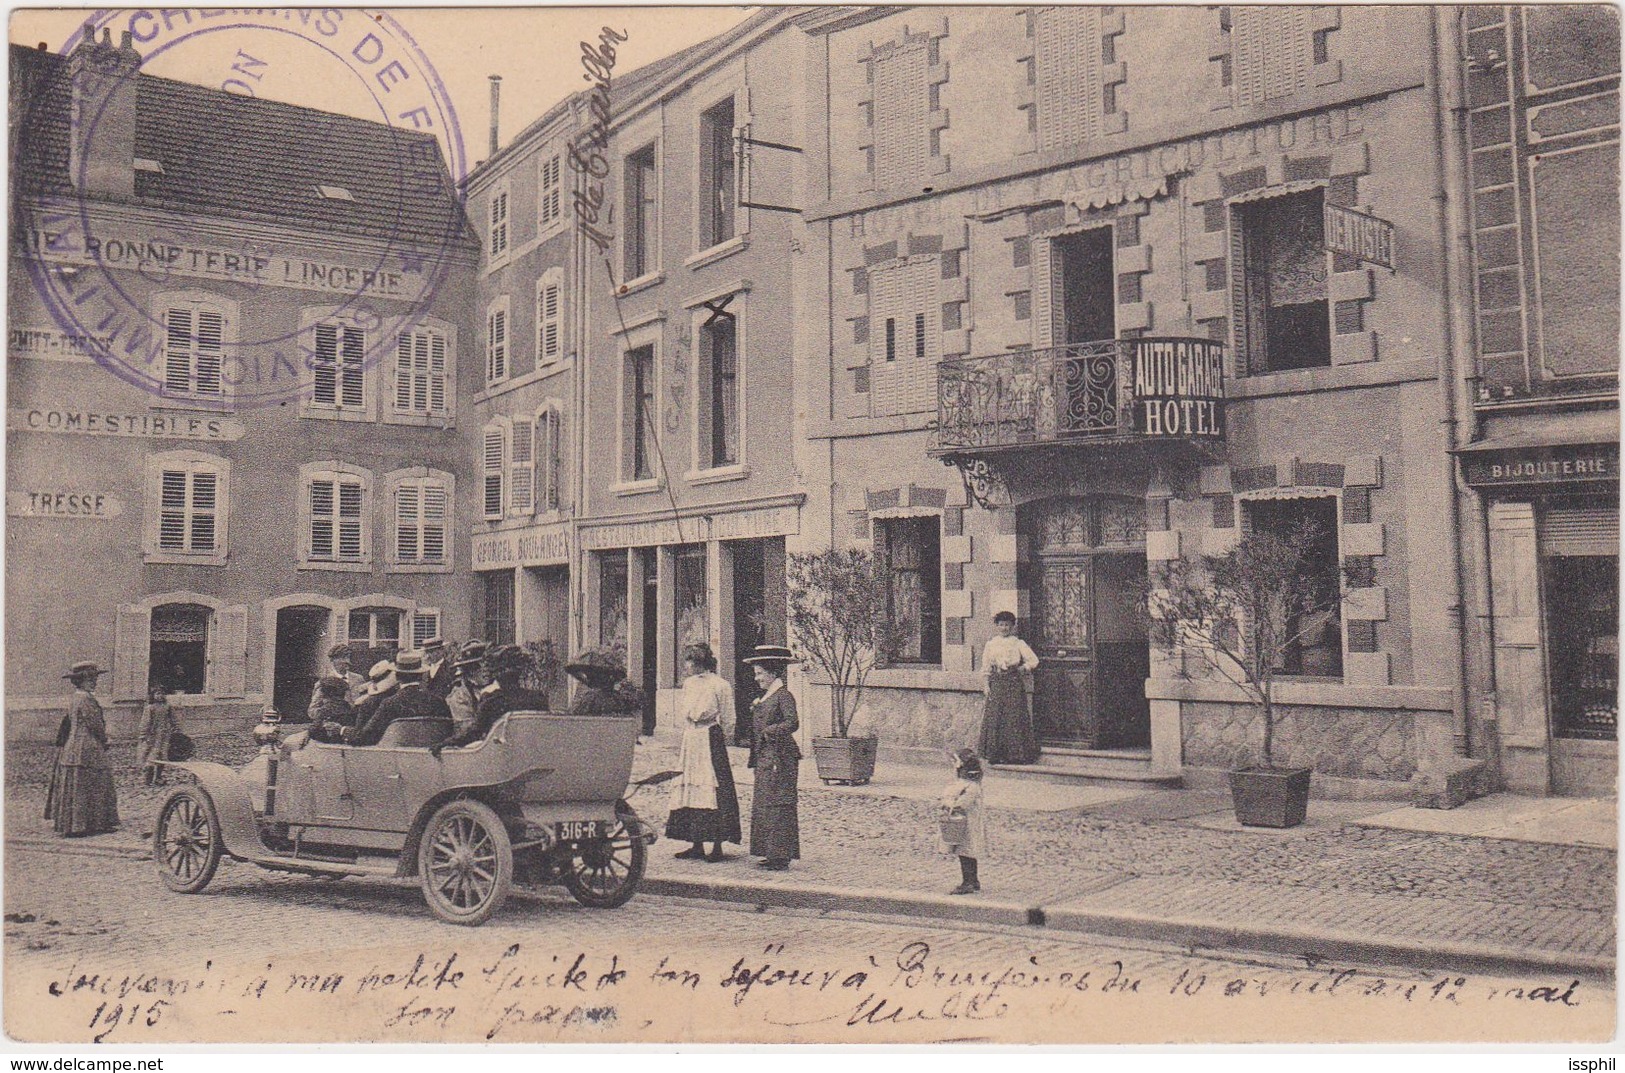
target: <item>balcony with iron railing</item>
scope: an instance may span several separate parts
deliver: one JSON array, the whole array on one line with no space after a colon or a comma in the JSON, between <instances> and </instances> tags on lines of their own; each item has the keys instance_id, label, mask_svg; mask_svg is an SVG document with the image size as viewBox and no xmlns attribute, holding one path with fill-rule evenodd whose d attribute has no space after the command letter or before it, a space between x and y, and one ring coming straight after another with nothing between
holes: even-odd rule
<instances>
[{"instance_id":1,"label":"balcony with iron railing","mask_svg":"<svg viewBox=\"0 0 1625 1073\"><path fill-rule=\"evenodd\" d=\"M1214 340L1190 338L1159 338L1085 342L1044 349L1023 349L988 356L945 360L938 364L938 435L934 455L945 455L1042 444L1101 443L1153 440L1211 441L1223 438L1223 347Z\"/></svg>"}]
</instances>

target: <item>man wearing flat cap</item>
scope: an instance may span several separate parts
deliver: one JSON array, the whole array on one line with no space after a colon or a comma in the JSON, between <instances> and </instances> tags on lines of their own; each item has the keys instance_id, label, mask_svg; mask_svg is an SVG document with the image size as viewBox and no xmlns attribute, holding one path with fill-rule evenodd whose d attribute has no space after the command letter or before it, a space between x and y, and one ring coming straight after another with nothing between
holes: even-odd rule
<instances>
[{"instance_id":1,"label":"man wearing flat cap","mask_svg":"<svg viewBox=\"0 0 1625 1073\"><path fill-rule=\"evenodd\" d=\"M346 680L346 702L353 705L362 697L367 681L362 675L351 670L351 655L348 645L338 644L329 649L328 656L331 666L330 675ZM313 686L311 697L307 710L315 708L321 698L321 678L326 676L319 676Z\"/></svg>"}]
</instances>

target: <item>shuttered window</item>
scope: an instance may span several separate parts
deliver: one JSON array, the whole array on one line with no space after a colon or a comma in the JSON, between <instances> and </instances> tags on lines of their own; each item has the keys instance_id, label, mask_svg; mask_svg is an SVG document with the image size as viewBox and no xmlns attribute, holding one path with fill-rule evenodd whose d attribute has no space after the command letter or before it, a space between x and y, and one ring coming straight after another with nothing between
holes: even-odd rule
<instances>
[{"instance_id":1,"label":"shuttered window","mask_svg":"<svg viewBox=\"0 0 1625 1073\"><path fill-rule=\"evenodd\" d=\"M317 561L358 562L366 559L365 521L365 483L359 476L321 473L311 477L308 486L310 520L309 559Z\"/></svg>"},{"instance_id":2,"label":"shuttered window","mask_svg":"<svg viewBox=\"0 0 1625 1073\"><path fill-rule=\"evenodd\" d=\"M489 253L494 258L506 255L509 245L508 218L508 204L509 194L506 186L493 191L489 204Z\"/></svg>"},{"instance_id":3,"label":"shuttered window","mask_svg":"<svg viewBox=\"0 0 1625 1073\"><path fill-rule=\"evenodd\" d=\"M562 209L561 157L556 154L542 157L540 168L540 188L538 207L538 216L540 227L545 228L562 218Z\"/></svg>"},{"instance_id":4,"label":"shuttered window","mask_svg":"<svg viewBox=\"0 0 1625 1073\"><path fill-rule=\"evenodd\" d=\"M516 515L528 515L534 512L535 459L533 426L530 420L521 418L513 420L511 428L510 466L509 512Z\"/></svg>"},{"instance_id":5,"label":"shuttered window","mask_svg":"<svg viewBox=\"0 0 1625 1073\"><path fill-rule=\"evenodd\" d=\"M313 377L312 401L315 405L340 409L360 410L365 408L365 368L366 342L364 330L354 325L328 322L315 325L311 366Z\"/></svg>"},{"instance_id":6,"label":"shuttered window","mask_svg":"<svg viewBox=\"0 0 1625 1073\"><path fill-rule=\"evenodd\" d=\"M875 185L881 188L921 180L927 175L931 157L929 59L928 43L923 37L883 47L873 57L873 156Z\"/></svg>"},{"instance_id":7,"label":"shuttered window","mask_svg":"<svg viewBox=\"0 0 1625 1073\"><path fill-rule=\"evenodd\" d=\"M1038 10L1034 15L1033 58L1039 148L1047 150L1069 146L1101 136L1104 111L1102 68L1101 9L1092 7L1049 7Z\"/></svg>"},{"instance_id":8,"label":"shuttered window","mask_svg":"<svg viewBox=\"0 0 1625 1073\"><path fill-rule=\"evenodd\" d=\"M411 626L411 643L414 648L421 648L425 642L440 634L440 614L438 610L430 609L418 609L413 612Z\"/></svg>"},{"instance_id":9,"label":"shuttered window","mask_svg":"<svg viewBox=\"0 0 1625 1073\"><path fill-rule=\"evenodd\" d=\"M163 469L160 480L160 510L157 547L162 551L189 553L213 553L217 551L216 540L220 485L219 474L211 470L199 468Z\"/></svg>"},{"instance_id":10,"label":"shuttered window","mask_svg":"<svg viewBox=\"0 0 1625 1073\"><path fill-rule=\"evenodd\" d=\"M544 274L537 284L536 299L536 321L537 329L536 350L538 363L548 363L558 360L562 351L561 271L554 269Z\"/></svg>"},{"instance_id":11,"label":"shuttered window","mask_svg":"<svg viewBox=\"0 0 1625 1073\"><path fill-rule=\"evenodd\" d=\"M1236 104L1253 105L1287 97L1308 87L1313 55L1307 8L1281 5L1231 7L1232 73Z\"/></svg>"},{"instance_id":12,"label":"shuttered window","mask_svg":"<svg viewBox=\"0 0 1625 1073\"><path fill-rule=\"evenodd\" d=\"M870 271L871 398L875 416L934 411L937 397L936 364L941 358L941 305L938 299L939 264L936 256L922 256L897 260Z\"/></svg>"},{"instance_id":13,"label":"shuttered window","mask_svg":"<svg viewBox=\"0 0 1625 1073\"><path fill-rule=\"evenodd\" d=\"M491 425L484 428L482 440L483 510L487 519L502 518L504 511L504 475L506 436L504 428L500 425Z\"/></svg>"},{"instance_id":14,"label":"shuttered window","mask_svg":"<svg viewBox=\"0 0 1625 1073\"><path fill-rule=\"evenodd\" d=\"M445 565L447 561L447 535L449 490L443 482L434 478L415 478L400 482L396 489L395 520L395 561L404 565Z\"/></svg>"},{"instance_id":15,"label":"shuttered window","mask_svg":"<svg viewBox=\"0 0 1625 1073\"><path fill-rule=\"evenodd\" d=\"M223 374L226 317L219 309L200 303L178 303L168 307L165 313L165 351L164 384L166 394L191 396L220 397L224 391Z\"/></svg>"},{"instance_id":16,"label":"shuttered window","mask_svg":"<svg viewBox=\"0 0 1625 1073\"><path fill-rule=\"evenodd\" d=\"M448 348L445 334L430 328L401 333L398 338L394 408L397 414L443 418L448 412Z\"/></svg>"},{"instance_id":17,"label":"shuttered window","mask_svg":"<svg viewBox=\"0 0 1625 1073\"><path fill-rule=\"evenodd\" d=\"M488 307L487 324L487 383L494 383L506 380L509 375L508 350L508 300L505 295Z\"/></svg>"},{"instance_id":18,"label":"shuttered window","mask_svg":"<svg viewBox=\"0 0 1625 1073\"><path fill-rule=\"evenodd\" d=\"M538 509L548 511L559 509L561 500L560 482L562 469L561 450L561 417L556 411L549 409L538 413L536 421L536 456L537 475L536 498Z\"/></svg>"}]
</instances>

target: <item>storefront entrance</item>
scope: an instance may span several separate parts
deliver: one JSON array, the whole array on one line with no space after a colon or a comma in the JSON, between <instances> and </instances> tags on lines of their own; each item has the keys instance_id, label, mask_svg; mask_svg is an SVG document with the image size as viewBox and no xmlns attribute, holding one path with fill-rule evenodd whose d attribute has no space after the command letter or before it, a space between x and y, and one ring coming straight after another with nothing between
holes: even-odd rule
<instances>
[{"instance_id":1,"label":"storefront entrance","mask_svg":"<svg viewBox=\"0 0 1625 1073\"><path fill-rule=\"evenodd\" d=\"M328 608L317 606L294 606L277 610L273 686L273 705L285 721L296 722L306 719L315 680L323 672L331 613ZM364 674L367 668L364 664L359 671Z\"/></svg>"},{"instance_id":2,"label":"storefront entrance","mask_svg":"<svg viewBox=\"0 0 1625 1073\"><path fill-rule=\"evenodd\" d=\"M1021 630L1042 661L1034 677L1033 715L1036 734L1042 745L1097 749L1149 748L1150 741L1149 705L1143 690L1149 671L1149 645L1136 607L1147 576L1143 501L1123 496L1045 499L1022 507L1020 522L1028 551L1024 583L1032 612Z\"/></svg>"}]
</instances>

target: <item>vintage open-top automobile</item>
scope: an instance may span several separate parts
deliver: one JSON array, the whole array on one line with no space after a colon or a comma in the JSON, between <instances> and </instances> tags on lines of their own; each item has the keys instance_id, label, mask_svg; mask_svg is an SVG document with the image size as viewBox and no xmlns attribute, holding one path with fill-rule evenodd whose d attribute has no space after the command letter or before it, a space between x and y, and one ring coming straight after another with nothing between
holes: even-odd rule
<instances>
[{"instance_id":1,"label":"vintage open-top automobile","mask_svg":"<svg viewBox=\"0 0 1625 1073\"><path fill-rule=\"evenodd\" d=\"M610 908L631 898L646 869L646 846L657 837L625 801L640 719L516 711L500 719L483 742L431 755L428 746L444 734L444 722L404 718L389 725L377 746L324 744L266 721L255 730L262 751L241 770L203 761L168 764L191 773L196 783L179 786L162 803L154 833L154 858L162 880L173 891L196 894L210 884L223 854L272 869L321 876L420 876L425 900L440 920L465 925L481 925L503 904L513 886L562 883L582 905Z\"/></svg>"}]
</instances>

